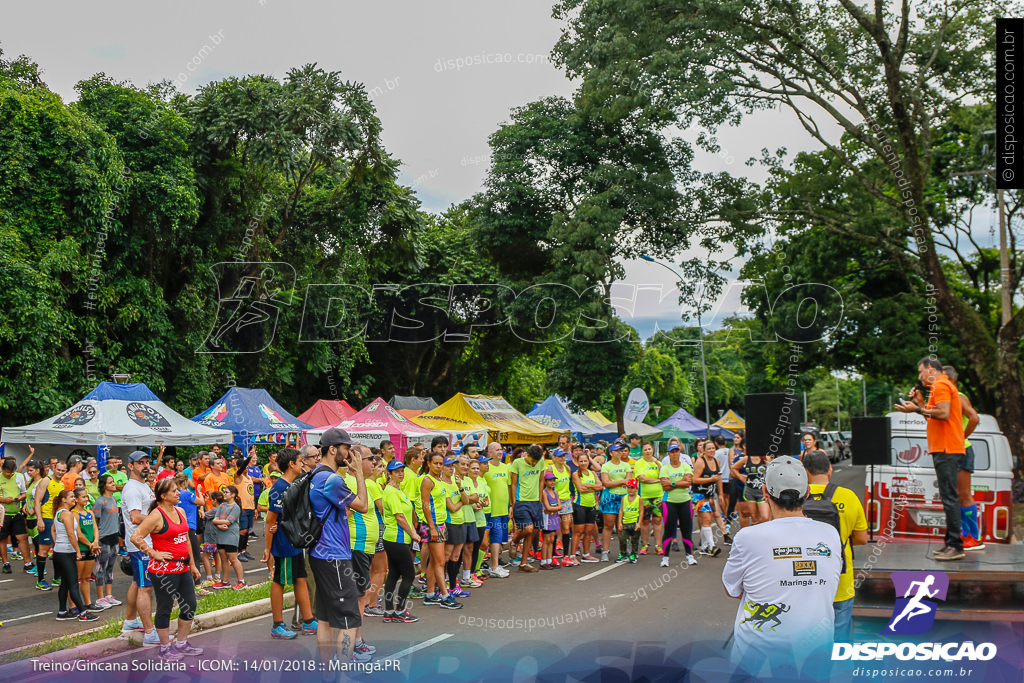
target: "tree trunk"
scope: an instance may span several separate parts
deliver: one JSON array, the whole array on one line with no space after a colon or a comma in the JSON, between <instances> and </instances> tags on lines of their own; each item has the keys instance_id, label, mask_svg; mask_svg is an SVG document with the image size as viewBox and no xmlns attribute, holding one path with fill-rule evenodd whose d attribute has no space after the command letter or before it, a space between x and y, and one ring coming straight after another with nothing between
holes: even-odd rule
<instances>
[{"instance_id":1,"label":"tree trunk","mask_svg":"<svg viewBox=\"0 0 1024 683\"><path fill-rule=\"evenodd\" d=\"M623 434L625 432L624 423L624 402L620 393L616 391L613 401L613 406L615 413L615 418L617 426L617 431L619 435Z\"/></svg>"},{"instance_id":2,"label":"tree trunk","mask_svg":"<svg viewBox=\"0 0 1024 683\"><path fill-rule=\"evenodd\" d=\"M1015 458L1014 465L1018 476L1024 476L1024 409L1024 392L1022 388L1020 360L1018 350L1021 336L1019 331L1020 313L1001 329L998 339L998 356L1000 376L999 399L995 409L995 414L1000 427L1010 444L1010 448Z\"/></svg>"}]
</instances>

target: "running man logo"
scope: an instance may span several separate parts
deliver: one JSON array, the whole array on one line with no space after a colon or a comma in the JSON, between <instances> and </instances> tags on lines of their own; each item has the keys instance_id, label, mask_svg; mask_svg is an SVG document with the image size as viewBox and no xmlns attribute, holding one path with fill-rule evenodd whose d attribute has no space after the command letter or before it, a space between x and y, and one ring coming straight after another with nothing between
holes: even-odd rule
<instances>
[{"instance_id":1,"label":"running man logo","mask_svg":"<svg viewBox=\"0 0 1024 683\"><path fill-rule=\"evenodd\" d=\"M789 611L791 607L783 603L775 604L768 603L760 604L747 601L743 608L750 614L741 622L741 626L749 622L753 624L753 628L759 632L763 632L763 626L773 623L770 630L774 631L782 623L778 615Z\"/></svg>"},{"instance_id":2,"label":"running man logo","mask_svg":"<svg viewBox=\"0 0 1024 683\"><path fill-rule=\"evenodd\" d=\"M290 264L281 262L221 262L210 267L218 286L218 311L212 328L202 346L196 350L200 353L255 353L264 350L273 342L282 306L290 304L297 277L294 269Z\"/></svg>"},{"instance_id":3,"label":"running man logo","mask_svg":"<svg viewBox=\"0 0 1024 683\"><path fill-rule=\"evenodd\" d=\"M912 635L926 633L933 625L937 610L937 600L945 600L950 580L946 574L939 572L919 572L895 572L891 574L897 597L893 612L893 617L882 633Z\"/></svg>"}]
</instances>

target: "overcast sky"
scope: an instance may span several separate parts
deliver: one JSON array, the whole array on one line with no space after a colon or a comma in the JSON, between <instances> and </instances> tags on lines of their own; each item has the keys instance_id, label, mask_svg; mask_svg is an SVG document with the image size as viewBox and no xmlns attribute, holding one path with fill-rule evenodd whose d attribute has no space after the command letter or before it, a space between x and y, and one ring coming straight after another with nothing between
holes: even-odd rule
<instances>
[{"instance_id":1,"label":"overcast sky","mask_svg":"<svg viewBox=\"0 0 1024 683\"><path fill-rule=\"evenodd\" d=\"M551 0L463 0L358 2L315 0L266 0L158 3L118 2L89 3L60 1L6 5L0 43L8 59L24 52L41 65L47 85L68 100L75 99L74 84L99 72L140 85L167 79L180 82L179 89L190 94L203 84L225 77L260 73L282 78L289 68L311 62L365 84L377 108L387 149L403 163L401 181L414 187L426 210L439 211L478 192L488 164L487 138L508 117L510 109L548 95L571 96L576 85L546 60L562 28L551 16ZM764 147L786 146L792 153L812 145L791 115L771 111L747 119L740 128L722 131L720 155L697 154L700 171L728 170L762 180L760 170L742 165ZM631 315L622 315L644 335L679 324L680 312L672 276L664 269L642 261L626 263L627 282L641 291ZM741 310L736 289L718 305L723 316ZM472 61L479 56L480 65L461 66L457 60ZM682 135L692 141L697 134L689 130Z\"/></svg>"}]
</instances>

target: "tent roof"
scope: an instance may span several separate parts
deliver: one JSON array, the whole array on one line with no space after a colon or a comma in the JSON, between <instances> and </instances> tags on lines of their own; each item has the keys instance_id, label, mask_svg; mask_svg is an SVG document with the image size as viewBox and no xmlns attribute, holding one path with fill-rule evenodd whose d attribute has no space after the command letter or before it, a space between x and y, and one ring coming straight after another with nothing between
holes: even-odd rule
<instances>
[{"instance_id":1,"label":"tent roof","mask_svg":"<svg viewBox=\"0 0 1024 683\"><path fill-rule=\"evenodd\" d=\"M367 406L350 417L331 425L347 431L354 440L370 442L379 441L388 438L398 442L401 436L432 436L442 433L448 436L447 432L441 432L425 428L407 419L382 399L378 397ZM319 437L329 426L322 426L305 432L308 443L319 443Z\"/></svg>"},{"instance_id":2,"label":"tent roof","mask_svg":"<svg viewBox=\"0 0 1024 683\"><path fill-rule=\"evenodd\" d=\"M733 431L745 428L745 421L730 408L721 418L712 424Z\"/></svg>"},{"instance_id":3,"label":"tent roof","mask_svg":"<svg viewBox=\"0 0 1024 683\"><path fill-rule=\"evenodd\" d=\"M387 403L397 410L406 409L425 411L432 410L438 406L437 402L431 398L427 397L406 396L394 395Z\"/></svg>"},{"instance_id":4,"label":"tent roof","mask_svg":"<svg viewBox=\"0 0 1024 683\"><path fill-rule=\"evenodd\" d=\"M397 409L398 413L410 420L420 415L425 412L425 410L403 409Z\"/></svg>"},{"instance_id":5,"label":"tent roof","mask_svg":"<svg viewBox=\"0 0 1024 683\"><path fill-rule=\"evenodd\" d=\"M82 400L58 415L28 426L2 429L2 441L13 443L37 443L44 444L128 446L225 444L231 441L231 431L211 428L194 423L170 408L142 383L124 384L102 382Z\"/></svg>"},{"instance_id":6,"label":"tent roof","mask_svg":"<svg viewBox=\"0 0 1024 683\"><path fill-rule=\"evenodd\" d=\"M697 436L706 436L709 430L707 424L686 411L685 409L681 408L671 416L657 425L659 428L666 429L670 427L693 434ZM710 428L710 436L716 436L720 435L728 439L732 439L733 435L731 431L719 426L712 425Z\"/></svg>"},{"instance_id":7,"label":"tent roof","mask_svg":"<svg viewBox=\"0 0 1024 683\"><path fill-rule=\"evenodd\" d=\"M514 408L503 398L499 396L469 395L458 393L443 404L414 418L414 422L428 428L456 433L463 433L481 430L488 431L491 440L497 440L504 444L548 443L557 441L559 435L566 433L568 429L554 429L528 418Z\"/></svg>"},{"instance_id":8,"label":"tent roof","mask_svg":"<svg viewBox=\"0 0 1024 683\"><path fill-rule=\"evenodd\" d=\"M652 440L661 440L663 433L659 427L653 427L645 423L628 420L624 420L624 430L627 435L635 433L643 439ZM617 423L610 422L607 426L613 430L617 429Z\"/></svg>"},{"instance_id":9,"label":"tent roof","mask_svg":"<svg viewBox=\"0 0 1024 683\"><path fill-rule=\"evenodd\" d=\"M205 411L191 419L197 423L208 426L227 429L233 432L235 443L244 443L254 436L283 434L310 429L311 425L298 419L283 408L263 389L232 387Z\"/></svg>"},{"instance_id":10,"label":"tent roof","mask_svg":"<svg viewBox=\"0 0 1024 683\"><path fill-rule=\"evenodd\" d=\"M599 411L589 410L591 411L584 411L583 414L597 424L601 426L607 425L612 422Z\"/></svg>"},{"instance_id":11,"label":"tent roof","mask_svg":"<svg viewBox=\"0 0 1024 683\"><path fill-rule=\"evenodd\" d=\"M356 414L357 410L344 400L329 400L319 399L309 408L297 417L298 419L315 427L333 425Z\"/></svg>"},{"instance_id":12,"label":"tent roof","mask_svg":"<svg viewBox=\"0 0 1024 683\"><path fill-rule=\"evenodd\" d=\"M572 413L566 404L557 395L553 394L535 406L527 415L530 419L554 429L569 431L573 438L589 440L614 439L615 434L584 415Z\"/></svg>"}]
</instances>

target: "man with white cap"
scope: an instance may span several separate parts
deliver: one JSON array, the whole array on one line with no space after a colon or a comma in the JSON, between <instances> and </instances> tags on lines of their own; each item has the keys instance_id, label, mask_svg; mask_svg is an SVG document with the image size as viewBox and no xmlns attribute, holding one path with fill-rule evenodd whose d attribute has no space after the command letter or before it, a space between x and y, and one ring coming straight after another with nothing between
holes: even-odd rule
<instances>
[{"instance_id":1,"label":"man with white cap","mask_svg":"<svg viewBox=\"0 0 1024 683\"><path fill-rule=\"evenodd\" d=\"M834 640L834 613L832 604L840 578L843 546L834 526L804 517L802 509L809 490L807 472L798 460L789 456L775 458L767 467L763 489L771 512L770 521L744 528L737 533L722 576L727 594L741 601L734 624L734 642L731 660L739 668L756 675L767 665L772 675L789 674L785 669L798 666L809 657L828 657Z\"/></svg>"}]
</instances>

